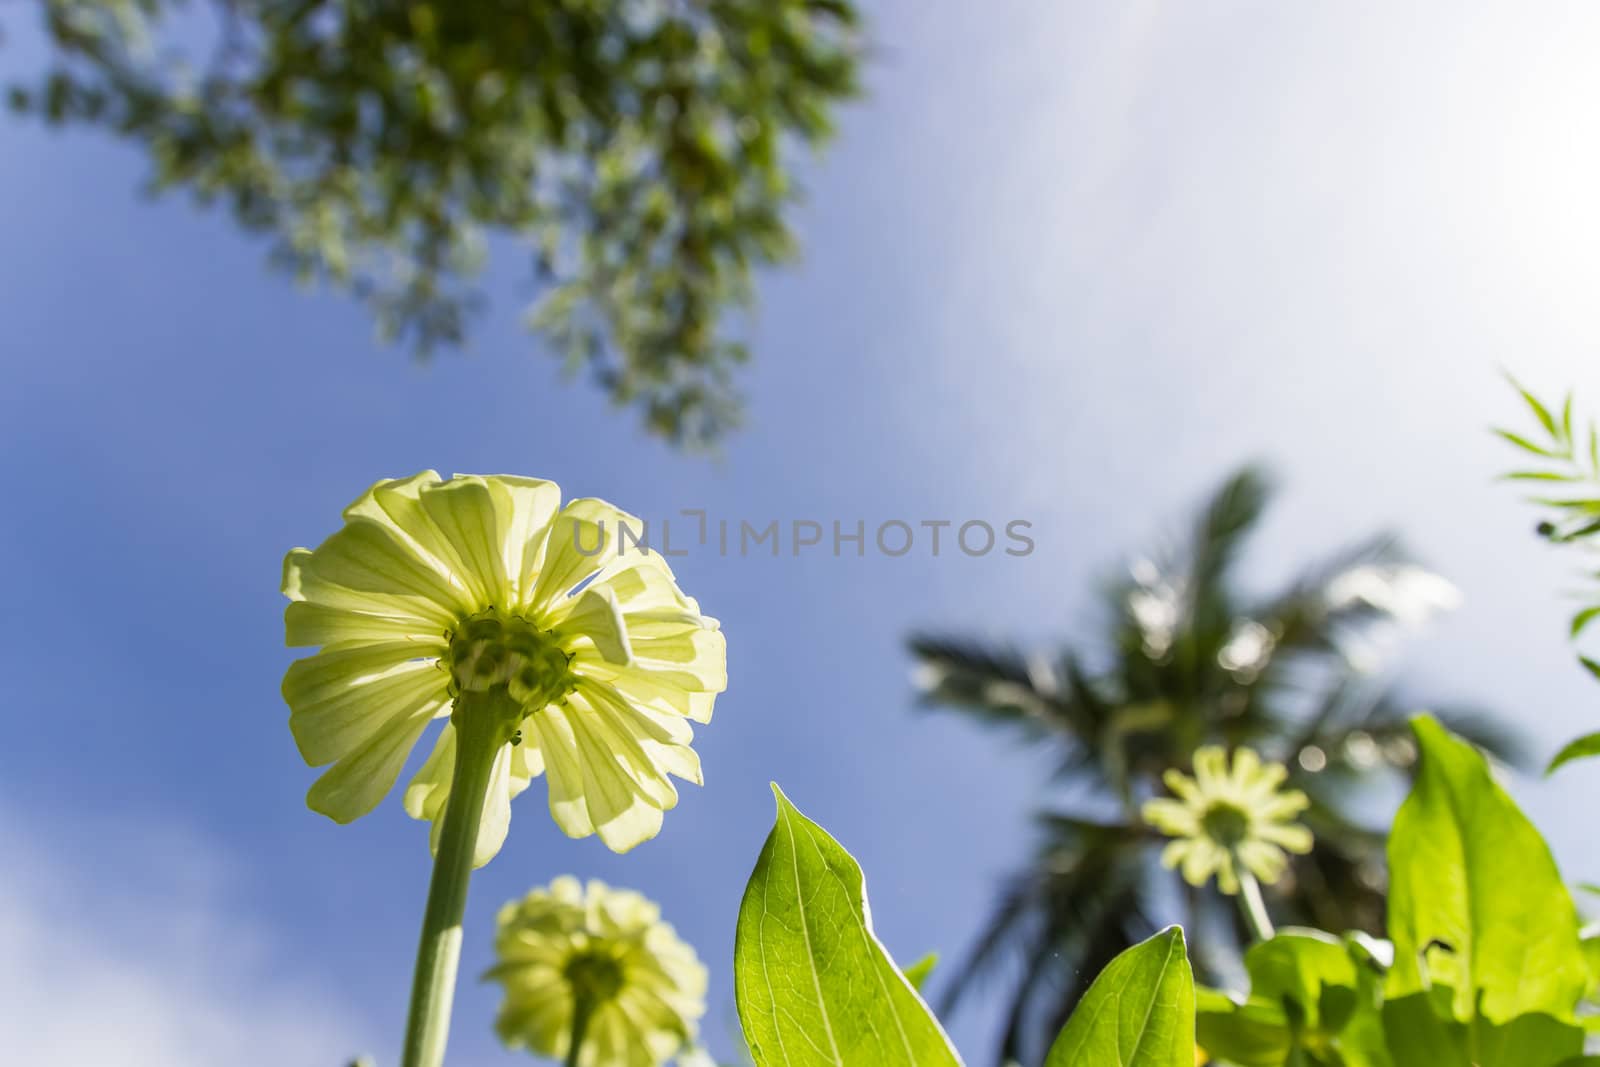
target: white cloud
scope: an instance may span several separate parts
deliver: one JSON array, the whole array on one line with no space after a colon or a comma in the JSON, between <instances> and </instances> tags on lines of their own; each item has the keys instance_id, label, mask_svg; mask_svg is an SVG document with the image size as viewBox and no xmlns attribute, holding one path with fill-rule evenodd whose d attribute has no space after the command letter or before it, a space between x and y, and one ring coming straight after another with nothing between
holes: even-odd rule
<instances>
[{"instance_id":1,"label":"white cloud","mask_svg":"<svg viewBox=\"0 0 1600 1067\"><path fill-rule=\"evenodd\" d=\"M349 1060L370 1028L309 974L308 961L286 961L270 930L228 903L228 861L204 842L152 828L125 827L103 819L90 836L29 824L12 804L0 807L0 853L7 857L0 869L0 1046L8 1063L91 1064L101 1067L298 1067L338 1067ZM35 833L23 839L14 828L26 826Z\"/></svg>"}]
</instances>

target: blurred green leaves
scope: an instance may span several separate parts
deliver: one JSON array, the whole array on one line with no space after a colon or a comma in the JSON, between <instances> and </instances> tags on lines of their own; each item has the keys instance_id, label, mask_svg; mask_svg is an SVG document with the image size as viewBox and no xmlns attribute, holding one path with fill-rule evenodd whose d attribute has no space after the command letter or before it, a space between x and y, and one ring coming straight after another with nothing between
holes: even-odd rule
<instances>
[{"instance_id":1,"label":"blurred green leaves","mask_svg":"<svg viewBox=\"0 0 1600 1067\"><path fill-rule=\"evenodd\" d=\"M290 0L41 0L56 53L41 83L9 87L11 106L56 122L96 123L143 146L154 164L153 184L226 204L242 227L274 237L273 258L301 278L345 286L371 307L384 333L425 353L464 341L468 317L483 299L473 282L489 236L510 237L529 250L541 295L530 316L574 370L588 369L617 403L638 407L651 430L683 445L712 443L736 423L741 408L732 373L748 356L728 324L734 309L751 302L753 270L791 256L795 244L784 213L795 197L791 155L826 140L836 106L856 91L860 44L851 0L541 0L537 3Z\"/></svg>"},{"instance_id":2,"label":"blurred green leaves","mask_svg":"<svg viewBox=\"0 0 1600 1067\"><path fill-rule=\"evenodd\" d=\"M873 933L861 869L846 850L798 811L774 785L778 808L776 823L765 844L744 895L737 924L734 973L737 1007L749 1049L756 1067L840 1067L871 1063L875 1067L958 1067L961 1062L935 1018Z\"/></svg>"}]
</instances>

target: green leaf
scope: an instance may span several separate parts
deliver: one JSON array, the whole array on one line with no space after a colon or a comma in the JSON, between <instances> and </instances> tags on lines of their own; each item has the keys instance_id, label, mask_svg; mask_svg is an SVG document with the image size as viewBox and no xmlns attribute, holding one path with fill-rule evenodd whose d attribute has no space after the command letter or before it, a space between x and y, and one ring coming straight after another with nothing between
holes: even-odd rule
<instances>
[{"instance_id":1,"label":"green leaf","mask_svg":"<svg viewBox=\"0 0 1600 1067\"><path fill-rule=\"evenodd\" d=\"M1251 996L1284 1005L1292 1023L1311 1030L1334 1033L1341 1029L1355 1011L1358 980L1356 965L1344 943L1321 931L1285 929L1271 940L1257 944L1246 953L1245 961L1251 984Z\"/></svg>"},{"instance_id":2,"label":"green leaf","mask_svg":"<svg viewBox=\"0 0 1600 1067\"><path fill-rule=\"evenodd\" d=\"M1528 452L1548 458L1559 459L1564 457L1558 452L1552 451L1534 444L1523 436L1504 429L1496 428L1492 431L1514 445Z\"/></svg>"},{"instance_id":3,"label":"green leaf","mask_svg":"<svg viewBox=\"0 0 1600 1067\"><path fill-rule=\"evenodd\" d=\"M1584 513L1593 513L1600 512L1600 499L1582 497L1576 498L1531 497L1530 501L1542 506Z\"/></svg>"},{"instance_id":4,"label":"green leaf","mask_svg":"<svg viewBox=\"0 0 1600 1067\"><path fill-rule=\"evenodd\" d=\"M1595 617L1600 616L1600 604L1579 612L1573 617L1570 627L1570 637L1574 639L1578 637L1582 631Z\"/></svg>"},{"instance_id":5,"label":"green leaf","mask_svg":"<svg viewBox=\"0 0 1600 1067\"><path fill-rule=\"evenodd\" d=\"M1197 1042L1213 1060L1222 1060L1240 1067L1279 1067L1288 1061L1293 1051L1294 1041L1283 1007L1255 998L1239 1003L1216 990L1202 988L1197 990Z\"/></svg>"},{"instance_id":6,"label":"green leaf","mask_svg":"<svg viewBox=\"0 0 1600 1067\"><path fill-rule=\"evenodd\" d=\"M1600 662L1586 656L1579 655L1579 659L1582 665L1594 676L1600 680Z\"/></svg>"},{"instance_id":7,"label":"green leaf","mask_svg":"<svg viewBox=\"0 0 1600 1067\"><path fill-rule=\"evenodd\" d=\"M927 979L938 963L940 958L938 952L930 952L914 963L903 969L906 978L916 990L920 993Z\"/></svg>"},{"instance_id":8,"label":"green leaf","mask_svg":"<svg viewBox=\"0 0 1600 1067\"><path fill-rule=\"evenodd\" d=\"M1581 944L1589 971L1589 984L1585 994L1586 999L1592 1000L1600 990L1600 935L1590 931L1585 931ZM1591 1021L1595 1021L1596 1017L1590 1016Z\"/></svg>"},{"instance_id":9,"label":"green leaf","mask_svg":"<svg viewBox=\"0 0 1600 1067\"><path fill-rule=\"evenodd\" d=\"M1548 776L1564 765L1575 760L1593 757L1600 754L1600 732L1594 732L1575 739L1564 746L1551 761L1545 771Z\"/></svg>"},{"instance_id":10,"label":"green leaf","mask_svg":"<svg viewBox=\"0 0 1600 1067\"><path fill-rule=\"evenodd\" d=\"M1245 956L1251 983L1249 999L1240 1003L1208 989L1197 996L1197 1028L1199 1043L1213 1058L1243 1067L1270 1067L1335 1062L1344 1067L1390 1067L1379 1009L1380 971L1373 961L1373 940L1362 936L1345 942L1320 931L1286 929L1270 940L1253 946ZM1337 1049L1337 1059L1328 1061L1323 1055Z\"/></svg>"},{"instance_id":11,"label":"green leaf","mask_svg":"<svg viewBox=\"0 0 1600 1067\"><path fill-rule=\"evenodd\" d=\"M1546 471L1536 471L1531 470L1511 472L1502 476L1502 480L1515 481L1525 481L1574 482L1582 479L1578 475Z\"/></svg>"},{"instance_id":12,"label":"green leaf","mask_svg":"<svg viewBox=\"0 0 1600 1067\"><path fill-rule=\"evenodd\" d=\"M774 784L778 815L747 886L737 922L734 972L736 1005L756 1067L851 1067L868 1064L878 1067L959 1067L961 1062L939 1024L873 933L861 869L845 849L797 810Z\"/></svg>"},{"instance_id":13,"label":"green leaf","mask_svg":"<svg viewBox=\"0 0 1600 1067\"><path fill-rule=\"evenodd\" d=\"M1530 391L1525 388L1513 377L1507 374L1506 378L1522 397L1546 431L1555 439L1559 436L1556 423L1551 413Z\"/></svg>"},{"instance_id":14,"label":"green leaf","mask_svg":"<svg viewBox=\"0 0 1600 1067\"><path fill-rule=\"evenodd\" d=\"M1422 753L1414 787L1396 817L1387 847L1391 874L1388 928L1396 953L1386 992L1391 999L1426 990L1448 976L1454 986L1452 1014L1463 1021L1480 1014L1495 1022L1540 1012L1568 1021L1588 979L1579 939L1577 912L1545 841L1491 777L1484 756L1425 714L1412 720Z\"/></svg>"},{"instance_id":15,"label":"green leaf","mask_svg":"<svg viewBox=\"0 0 1600 1067\"><path fill-rule=\"evenodd\" d=\"M1044 1067L1193 1067L1195 1060L1195 993L1182 930L1175 925L1118 955L1093 982L1051 1048Z\"/></svg>"},{"instance_id":16,"label":"green leaf","mask_svg":"<svg viewBox=\"0 0 1600 1067\"><path fill-rule=\"evenodd\" d=\"M1565 1063L1583 1050L1583 1028L1542 1014L1522 1014L1500 1025L1478 1017L1469 1024L1450 1017L1451 990L1441 987L1430 993L1418 992L1384 1003L1383 1015L1392 1067L1549 1067Z\"/></svg>"}]
</instances>

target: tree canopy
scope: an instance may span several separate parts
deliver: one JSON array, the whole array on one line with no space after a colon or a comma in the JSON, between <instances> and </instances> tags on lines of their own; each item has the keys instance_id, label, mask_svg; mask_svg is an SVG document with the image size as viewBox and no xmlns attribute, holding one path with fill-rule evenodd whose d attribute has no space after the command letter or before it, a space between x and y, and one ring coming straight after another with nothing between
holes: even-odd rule
<instances>
[{"instance_id":1,"label":"tree canopy","mask_svg":"<svg viewBox=\"0 0 1600 1067\"><path fill-rule=\"evenodd\" d=\"M638 408L650 430L683 445L709 444L737 423L741 405L733 370L748 358L731 318L752 299L752 270L792 255L795 242L785 216L795 197L793 150L821 144L830 131L834 107L857 90L858 13L850 0L459 0L446 4L371 0L40 0L55 54L41 81L9 86L12 106L56 122L100 125L142 146L153 163L153 184L224 204L241 226L273 236L273 259L302 276L346 287L372 308L383 334L424 354L461 343L483 296L475 281L489 236L509 236L530 249L539 295L529 317L573 370L587 369L616 402Z\"/></svg>"}]
</instances>

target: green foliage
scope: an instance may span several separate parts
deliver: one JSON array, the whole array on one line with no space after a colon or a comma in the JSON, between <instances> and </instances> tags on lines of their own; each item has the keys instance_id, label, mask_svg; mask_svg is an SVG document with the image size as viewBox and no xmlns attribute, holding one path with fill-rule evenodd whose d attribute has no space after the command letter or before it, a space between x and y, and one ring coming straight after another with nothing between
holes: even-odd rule
<instances>
[{"instance_id":1,"label":"green foliage","mask_svg":"<svg viewBox=\"0 0 1600 1067\"><path fill-rule=\"evenodd\" d=\"M1572 487L1558 496L1537 493L1526 498L1545 509L1546 515L1537 525L1538 534L1551 543L1593 553L1600 544L1600 428L1592 420L1584 427L1574 427L1572 393L1563 398L1560 417L1514 379L1510 380L1533 415L1538 427L1532 437L1499 428L1493 432L1535 459L1532 466L1510 472L1503 477L1516 481ZM1572 615L1568 635L1575 641L1600 614L1600 590L1591 588L1584 593L1586 604ZM1570 761L1600 754L1600 734L1592 734L1568 744L1549 765L1549 772ZM1600 662L1582 655L1579 662L1593 675L1600 679ZM1589 578L1600 577L1600 571L1589 571Z\"/></svg>"},{"instance_id":2,"label":"green foliage","mask_svg":"<svg viewBox=\"0 0 1600 1067\"><path fill-rule=\"evenodd\" d=\"M1548 771L1553 772L1568 762L1600 755L1600 731L1578 737L1564 746L1551 761L1548 766Z\"/></svg>"},{"instance_id":3,"label":"green foliage","mask_svg":"<svg viewBox=\"0 0 1600 1067\"><path fill-rule=\"evenodd\" d=\"M1201 990L1197 1023L1201 1046L1219 1062L1254 1067L1581 1067L1585 1032L1574 1010L1594 982L1578 932L1576 910L1542 838L1492 778L1482 754L1423 715L1414 724L1422 756L1416 783L1396 818L1391 837L1390 946L1353 935L1341 941L1316 931L1287 931L1249 951L1246 960L1252 986L1247 997L1238 998Z\"/></svg>"},{"instance_id":4,"label":"green foliage","mask_svg":"<svg viewBox=\"0 0 1600 1067\"><path fill-rule=\"evenodd\" d=\"M1044 1067L1194 1067L1195 992L1182 930L1173 926L1118 956L1093 982L1049 1052Z\"/></svg>"},{"instance_id":5,"label":"green foliage","mask_svg":"<svg viewBox=\"0 0 1600 1067\"><path fill-rule=\"evenodd\" d=\"M1560 418L1555 417L1547 406L1513 379L1509 379L1535 418L1538 428L1527 435L1499 428L1493 432L1520 450L1535 458L1533 465L1506 473L1505 479L1542 485L1575 487L1560 497L1547 495L1553 488L1530 496L1526 499L1547 509L1548 515L1538 526L1540 535L1555 543L1582 541L1600 533L1600 495L1584 495L1588 493L1600 494L1600 429L1594 422L1575 428L1573 418L1573 395L1569 392L1562 401ZM1574 638L1600 611L1600 603L1576 613L1571 624Z\"/></svg>"},{"instance_id":6,"label":"green foliage","mask_svg":"<svg viewBox=\"0 0 1600 1067\"><path fill-rule=\"evenodd\" d=\"M1391 997L1425 990L1440 983L1442 966L1455 989L1454 1014L1463 1020L1480 1013L1498 1021L1534 1012L1568 1019L1587 984L1587 970L1579 939L1577 914L1545 841L1491 776L1483 756L1424 715L1414 723L1423 754L1415 786L1396 817L1388 845L1390 868L1389 933L1396 959L1387 990Z\"/></svg>"},{"instance_id":7,"label":"green foliage","mask_svg":"<svg viewBox=\"0 0 1600 1067\"><path fill-rule=\"evenodd\" d=\"M745 891L737 924L734 972L737 1008L756 1067L936 1067L961 1063L939 1024L873 933L861 871L852 856L823 830L803 816L774 785L778 808L776 820Z\"/></svg>"},{"instance_id":8,"label":"green foliage","mask_svg":"<svg viewBox=\"0 0 1600 1067\"><path fill-rule=\"evenodd\" d=\"M1248 745L1290 768L1289 788L1304 790L1313 802L1303 821L1316 833L1316 850L1295 860L1292 875L1267 901L1280 921L1335 930L1381 931L1384 918L1382 830L1364 826L1355 814L1361 785L1382 769L1408 772L1416 752L1407 718L1413 704L1384 691L1368 674L1364 656L1394 624L1448 603L1451 587L1410 560L1388 537L1373 537L1310 564L1286 587L1261 596L1240 578L1248 540L1271 504L1270 484L1262 472L1247 467L1224 479L1169 550L1138 561L1105 588L1105 623L1100 641L1035 653L959 636L917 635L911 641L926 702L960 711L1050 752L1072 807L1039 815L1041 842L1033 862L1007 882L969 956L953 968L948 1007L992 972L1020 961L999 1051L1002 1057L1034 1064L1090 978L1122 951L1162 926L1155 880L1163 877L1183 902L1186 933L1201 967L1208 950L1242 948L1246 932L1218 917L1235 913L1210 890L1190 892L1175 875L1155 872L1151 854L1158 846L1137 816L1138 801L1161 790L1165 770L1189 771L1192 752L1202 744ZM1450 726L1507 759L1517 756L1516 738L1479 713L1461 709L1444 717Z\"/></svg>"},{"instance_id":9,"label":"green foliage","mask_svg":"<svg viewBox=\"0 0 1600 1067\"><path fill-rule=\"evenodd\" d=\"M920 993L929 977L939 961L939 953L928 953L914 963L905 967L904 972L906 978L916 990Z\"/></svg>"},{"instance_id":10,"label":"green foliage","mask_svg":"<svg viewBox=\"0 0 1600 1067\"><path fill-rule=\"evenodd\" d=\"M730 309L750 302L752 269L790 257L794 241L783 214L795 196L788 156L827 137L836 105L856 91L859 45L852 0L704 0L700 2L561 0L508 4L485 0L399 4L370 0L212 0L196 18L181 0L44 0L41 7L56 48L56 63L40 85L11 87L11 105L57 122L97 123L142 146L154 163L154 184L225 202L240 225L275 237L275 258L302 277L344 285L371 306L385 335L411 342L421 353L463 341L467 317L482 299L472 283L486 236L507 235L530 248L543 296L531 315L574 368L588 367L617 402L641 406L649 428L682 443L710 442L736 421L739 405L731 374L747 353L727 328Z\"/></svg>"},{"instance_id":11,"label":"green foliage","mask_svg":"<svg viewBox=\"0 0 1600 1067\"><path fill-rule=\"evenodd\" d=\"M1478 1015L1465 1022L1450 1016L1447 1005L1452 993L1446 988L1431 994L1421 992L1390 1000L1384 1004L1383 1015L1393 1067L1553 1067L1582 1052L1584 1034L1580 1027L1540 1014L1519 1015L1502 1024Z\"/></svg>"},{"instance_id":12,"label":"green foliage","mask_svg":"<svg viewBox=\"0 0 1600 1067\"><path fill-rule=\"evenodd\" d=\"M1242 1067L1313 1067L1388 1067L1381 1015L1381 977L1377 961L1363 940L1355 938L1342 941L1320 931L1286 929L1271 940L1254 946L1245 956L1251 989L1248 998L1237 1002L1214 990L1202 990L1197 1025L1200 1042L1210 1055Z\"/></svg>"}]
</instances>

